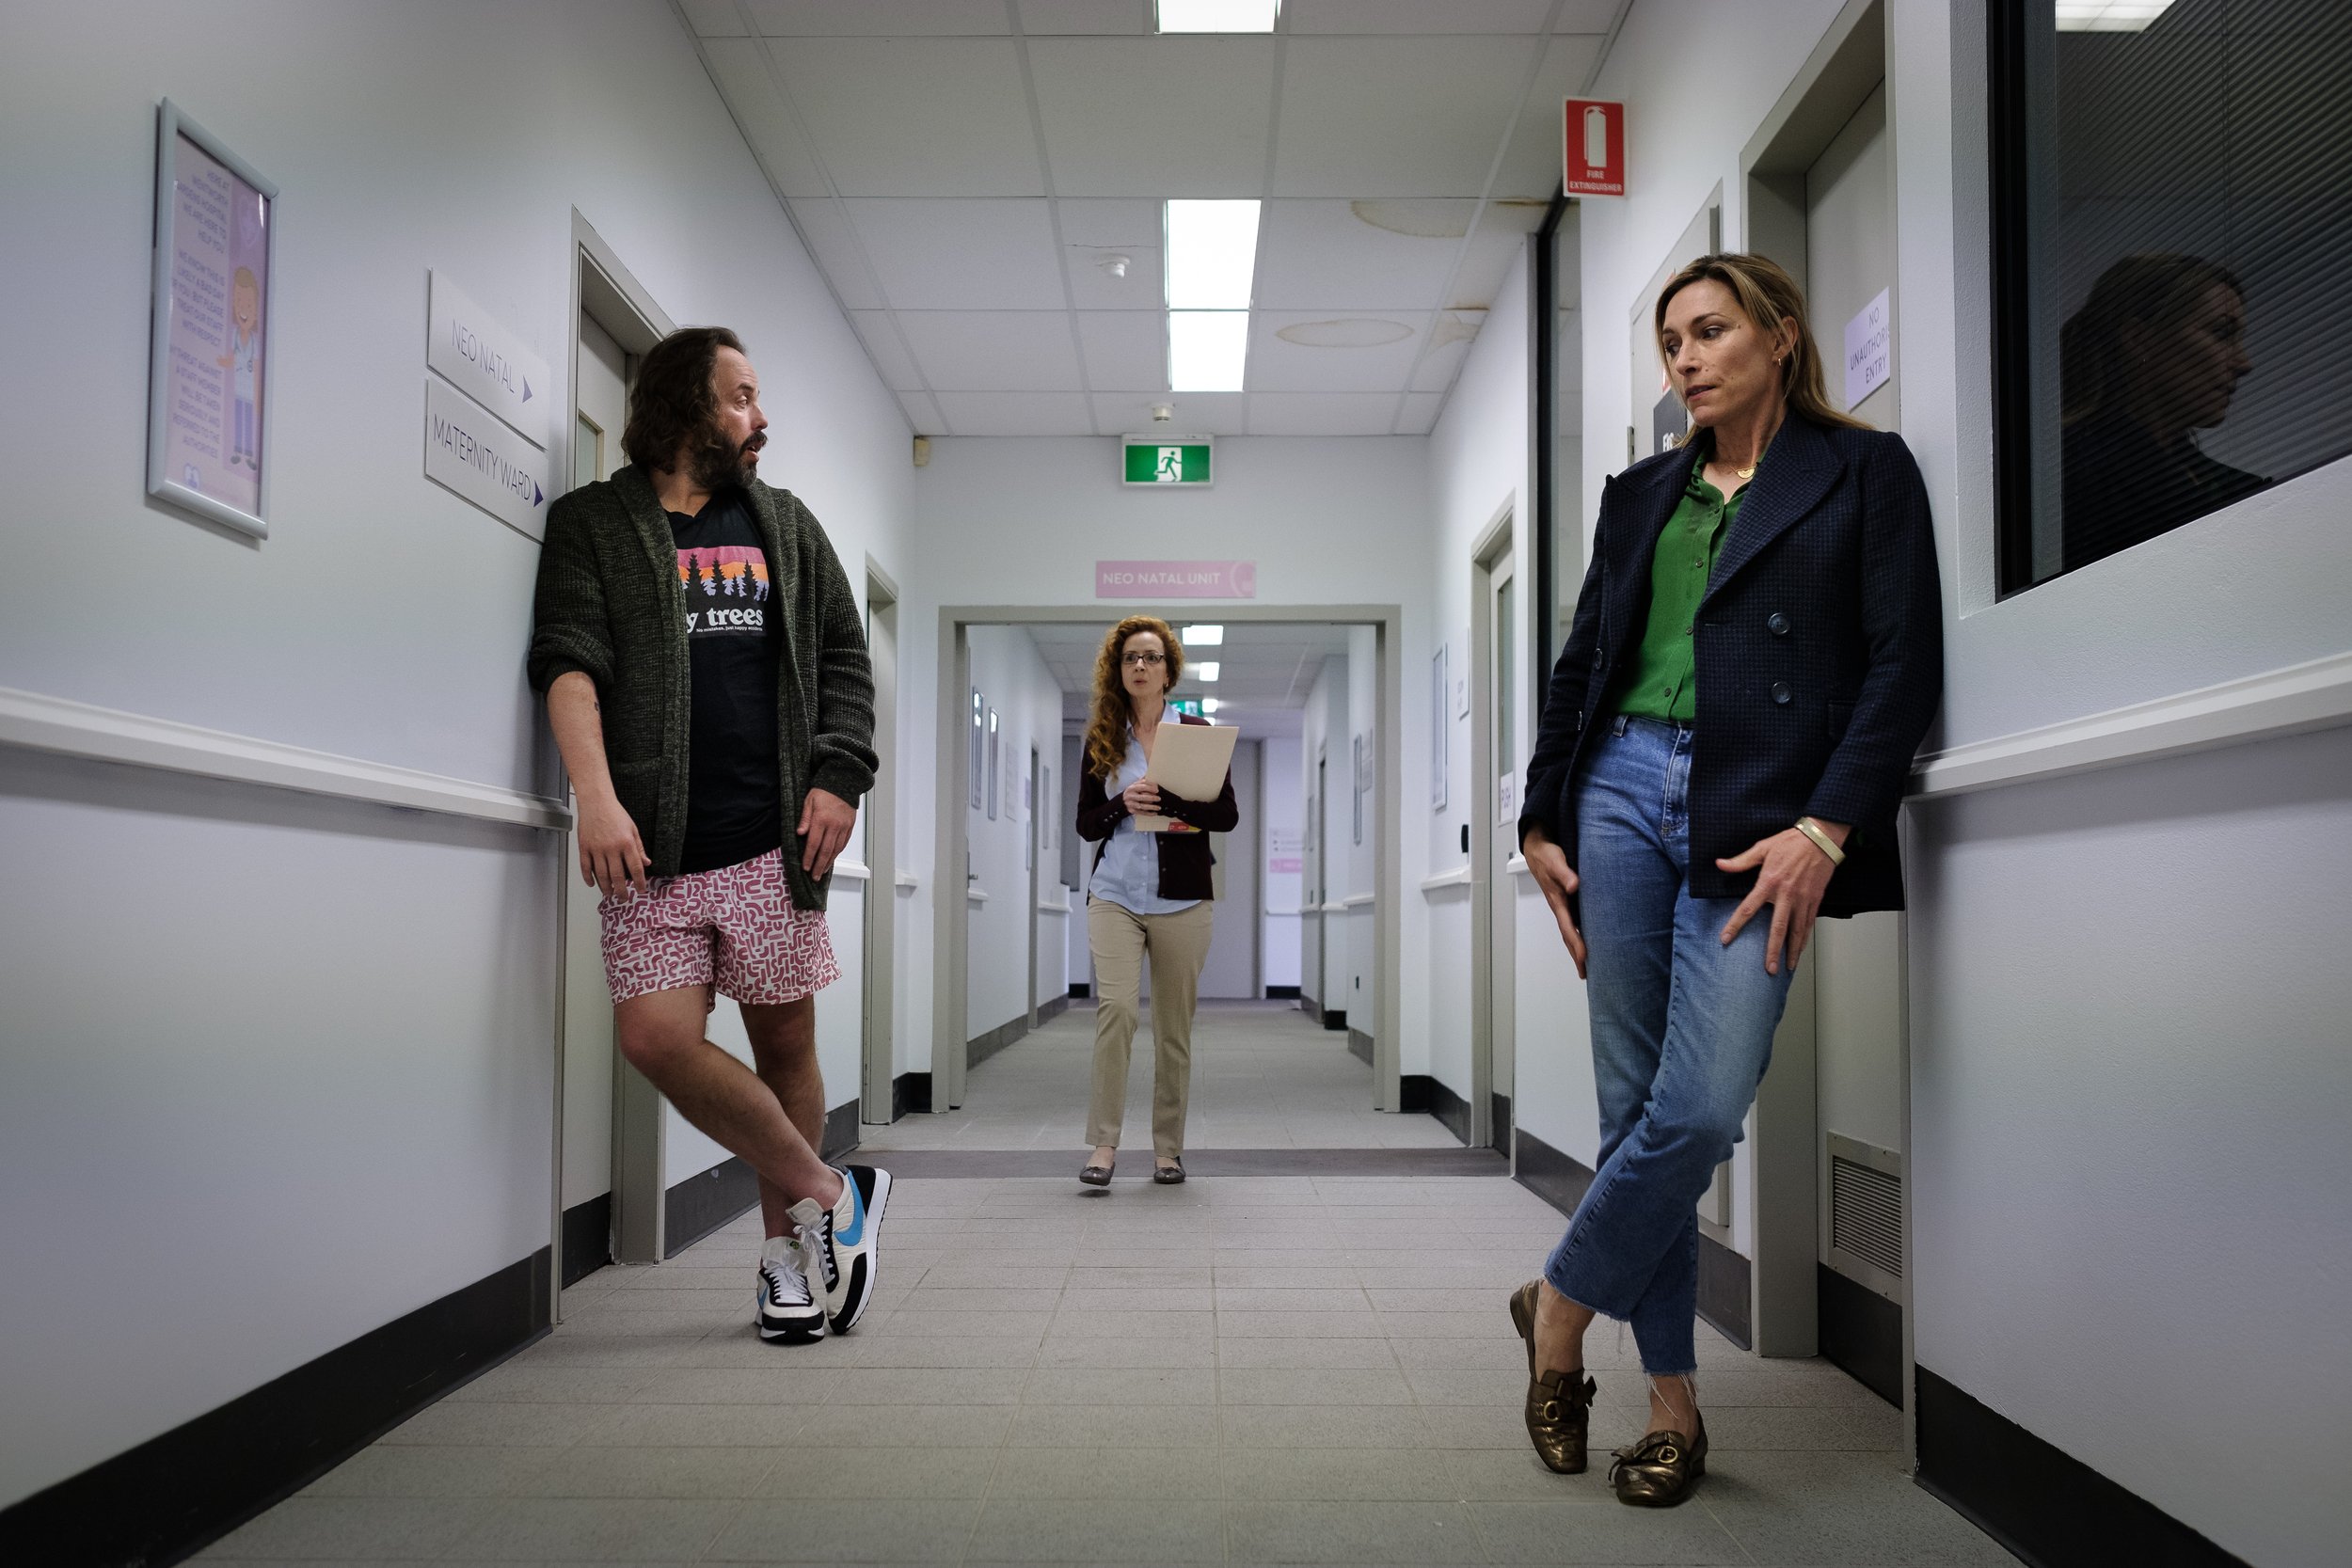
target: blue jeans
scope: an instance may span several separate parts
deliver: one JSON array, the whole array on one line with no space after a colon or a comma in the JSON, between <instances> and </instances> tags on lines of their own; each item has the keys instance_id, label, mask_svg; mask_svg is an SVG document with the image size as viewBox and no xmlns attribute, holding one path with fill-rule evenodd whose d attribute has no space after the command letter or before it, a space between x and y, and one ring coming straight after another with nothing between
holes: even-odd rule
<instances>
[{"instance_id":1,"label":"blue jeans","mask_svg":"<svg viewBox=\"0 0 2352 1568\"><path fill-rule=\"evenodd\" d=\"M1576 795L1582 927L1588 945L1588 995L1601 1134L1599 1169L1544 1271L1559 1293L1600 1314L1630 1322L1645 1373L1666 1376L1693 1370L1698 1229L1694 1206L1737 1141L1766 1067L1788 992L1789 969L1769 975L1763 965L1771 915L1761 911L1728 948L1718 938L1739 901L1692 897L1688 889L1691 726L1620 716L1595 741Z\"/></svg>"}]
</instances>

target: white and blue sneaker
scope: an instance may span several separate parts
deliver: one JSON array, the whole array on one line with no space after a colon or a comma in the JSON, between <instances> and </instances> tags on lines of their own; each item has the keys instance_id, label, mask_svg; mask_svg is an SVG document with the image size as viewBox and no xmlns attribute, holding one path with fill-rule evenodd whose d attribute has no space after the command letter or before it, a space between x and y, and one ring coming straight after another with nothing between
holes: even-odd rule
<instances>
[{"instance_id":1,"label":"white and blue sneaker","mask_svg":"<svg viewBox=\"0 0 2352 1568\"><path fill-rule=\"evenodd\" d=\"M889 1173L875 1167L855 1164L835 1168L843 1180L843 1194L831 1210L823 1210L811 1198L794 1204L790 1212L801 1227L812 1293L821 1285L824 1311L832 1333L845 1333L855 1325L872 1299L877 1275L878 1235L891 1183Z\"/></svg>"},{"instance_id":2,"label":"white and blue sneaker","mask_svg":"<svg viewBox=\"0 0 2352 1568\"><path fill-rule=\"evenodd\" d=\"M790 1343L812 1343L824 1338L828 1330L824 1306L813 1299L804 1264L803 1244L797 1238L776 1237L766 1240L757 1273L755 1322L761 1338Z\"/></svg>"}]
</instances>

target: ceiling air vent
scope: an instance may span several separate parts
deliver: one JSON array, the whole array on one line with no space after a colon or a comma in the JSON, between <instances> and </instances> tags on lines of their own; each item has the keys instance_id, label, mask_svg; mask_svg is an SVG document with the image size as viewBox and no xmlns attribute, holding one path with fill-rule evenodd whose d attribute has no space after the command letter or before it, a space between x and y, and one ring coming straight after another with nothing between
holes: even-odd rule
<instances>
[{"instance_id":1,"label":"ceiling air vent","mask_svg":"<svg viewBox=\"0 0 2352 1568\"><path fill-rule=\"evenodd\" d=\"M1832 1132L1827 1135L1829 1209L1827 1248L1830 1266L1891 1299L1900 1299L1903 1249L1903 1196L1899 1159L1894 1152Z\"/></svg>"}]
</instances>

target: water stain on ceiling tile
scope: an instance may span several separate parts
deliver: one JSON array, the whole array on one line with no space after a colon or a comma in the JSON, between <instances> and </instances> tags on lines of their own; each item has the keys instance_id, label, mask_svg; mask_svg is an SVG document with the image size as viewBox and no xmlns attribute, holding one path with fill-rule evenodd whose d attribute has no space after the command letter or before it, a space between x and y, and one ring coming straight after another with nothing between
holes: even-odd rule
<instances>
[{"instance_id":1,"label":"water stain on ceiling tile","mask_svg":"<svg viewBox=\"0 0 2352 1568\"><path fill-rule=\"evenodd\" d=\"M1299 346L1322 348L1352 348L1380 346L1410 338L1413 328L1400 323L1374 318L1349 318L1295 324L1278 330L1277 337Z\"/></svg>"}]
</instances>

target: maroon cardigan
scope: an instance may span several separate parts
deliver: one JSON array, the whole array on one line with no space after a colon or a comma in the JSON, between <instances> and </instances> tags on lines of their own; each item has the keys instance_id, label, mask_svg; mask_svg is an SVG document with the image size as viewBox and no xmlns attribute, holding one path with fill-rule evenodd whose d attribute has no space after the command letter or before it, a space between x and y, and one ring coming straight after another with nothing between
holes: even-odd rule
<instances>
[{"instance_id":1,"label":"maroon cardigan","mask_svg":"<svg viewBox=\"0 0 2352 1568\"><path fill-rule=\"evenodd\" d=\"M1212 864L1216 863L1205 834L1231 832L1238 825L1238 808L1230 768L1217 800L1208 803L1187 801L1162 790L1162 814L1202 831L1198 834L1157 833L1159 855L1159 896L1172 900L1207 900L1213 896ZM1088 768L1083 770L1075 829L1082 839L1099 844L1093 863L1098 866L1111 835L1128 814L1122 796L1106 794L1105 783ZM1205 726L1207 720L1183 714L1181 722Z\"/></svg>"}]
</instances>

